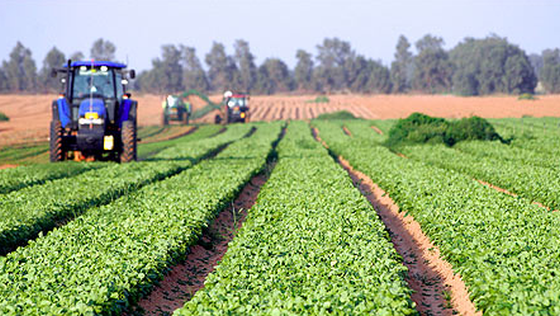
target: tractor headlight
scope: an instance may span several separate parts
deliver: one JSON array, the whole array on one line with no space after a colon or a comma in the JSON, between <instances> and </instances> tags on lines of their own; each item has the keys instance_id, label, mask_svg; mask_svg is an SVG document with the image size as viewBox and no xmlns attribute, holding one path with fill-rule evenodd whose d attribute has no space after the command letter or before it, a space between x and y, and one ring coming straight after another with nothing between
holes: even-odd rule
<instances>
[{"instance_id":1,"label":"tractor headlight","mask_svg":"<svg viewBox=\"0 0 560 316\"><path fill-rule=\"evenodd\" d=\"M104 136L103 143L103 148L108 151L113 149L114 147L114 137L111 135L106 135L108 136Z\"/></svg>"}]
</instances>

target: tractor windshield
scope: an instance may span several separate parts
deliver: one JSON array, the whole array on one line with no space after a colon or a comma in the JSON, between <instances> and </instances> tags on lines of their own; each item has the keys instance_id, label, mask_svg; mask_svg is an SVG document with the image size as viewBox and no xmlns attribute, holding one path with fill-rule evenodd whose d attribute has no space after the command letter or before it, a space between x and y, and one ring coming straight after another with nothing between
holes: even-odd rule
<instances>
[{"instance_id":1,"label":"tractor windshield","mask_svg":"<svg viewBox=\"0 0 560 316\"><path fill-rule=\"evenodd\" d=\"M73 86L73 98L86 98L91 95L94 97L107 99L110 98L115 98L115 89L113 71L104 67L89 69L91 68L81 67L74 71Z\"/></svg>"},{"instance_id":2,"label":"tractor windshield","mask_svg":"<svg viewBox=\"0 0 560 316\"><path fill-rule=\"evenodd\" d=\"M243 98L230 98L227 103L228 106L231 107L237 106L242 107L246 106L245 99Z\"/></svg>"}]
</instances>

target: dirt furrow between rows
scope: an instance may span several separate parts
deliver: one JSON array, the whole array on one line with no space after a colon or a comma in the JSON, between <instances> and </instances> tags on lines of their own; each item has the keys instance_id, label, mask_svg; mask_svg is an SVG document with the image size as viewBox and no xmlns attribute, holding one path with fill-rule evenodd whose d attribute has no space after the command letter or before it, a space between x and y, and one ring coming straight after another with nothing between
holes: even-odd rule
<instances>
[{"instance_id":1,"label":"dirt furrow between rows","mask_svg":"<svg viewBox=\"0 0 560 316\"><path fill-rule=\"evenodd\" d=\"M493 189L499 192L509 195L513 197L518 197L518 195L507 190L487 182L478 179L474 179L478 182L483 185ZM536 201L532 201L532 204L536 205L549 211L552 209L541 203ZM557 210L551 210L554 212L559 211Z\"/></svg>"},{"instance_id":2,"label":"dirt furrow between rows","mask_svg":"<svg viewBox=\"0 0 560 316\"><path fill-rule=\"evenodd\" d=\"M141 299L138 303L135 310L130 314L157 315L170 315L177 309L184 306L195 294L199 290L203 288L205 280L225 254L229 244L233 239L245 220L247 213L255 204L262 187L267 181L276 163L271 160L272 154L263 171L253 177L241 190L237 197L230 205L220 212L208 228L204 230L196 245L191 248L185 259L172 267L168 273L149 294ZM273 146L272 150L274 154L277 145L283 137L286 129L284 128L280 136Z\"/></svg>"},{"instance_id":3,"label":"dirt furrow between rows","mask_svg":"<svg viewBox=\"0 0 560 316\"><path fill-rule=\"evenodd\" d=\"M383 135L384 134L382 130L381 131L378 127L374 126L371 126L371 127L374 131L380 135Z\"/></svg>"},{"instance_id":4,"label":"dirt furrow between rows","mask_svg":"<svg viewBox=\"0 0 560 316\"><path fill-rule=\"evenodd\" d=\"M401 212L398 206L385 191L384 191L366 175L356 170L342 157L337 157L339 164L346 170L356 186L372 205L388 230L396 250L403 259L403 263L408 269L407 283L414 292L410 298L416 303L417 309L421 315L453 315L457 313L461 315L483 315L476 308L470 299L468 289L459 274L454 273L451 264L443 259L440 255L440 251L423 232L419 223L410 215L405 215L406 212ZM328 149L328 145L319 137L318 130L314 128L313 133L315 139L321 143Z\"/></svg>"},{"instance_id":5,"label":"dirt furrow between rows","mask_svg":"<svg viewBox=\"0 0 560 316\"><path fill-rule=\"evenodd\" d=\"M224 255L228 249L228 245L233 239L237 231L242 225L247 214L247 210L251 209L255 203L261 188L269 178L266 172L253 177L243 189L240 194L231 205L219 213L209 228L204 231L198 243L190 249L189 253L184 261L174 266L167 275L149 295L141 300L138 305L146 315L154 315L171 314L192 298L197 291L203 288L205 279L214 269L218 262Z\"/></svg>"},{"instance_id":6,"label":"dirt furrow between rows","mask_svg":"<svg viewBox=\"0 0 560 316\"><path fill-rule=\"evenodd\" d=\"M344 133L348 136L351 137L353 137L352 134L349 129L345 126L342 127Z\"/></svg>"}]
</instances>

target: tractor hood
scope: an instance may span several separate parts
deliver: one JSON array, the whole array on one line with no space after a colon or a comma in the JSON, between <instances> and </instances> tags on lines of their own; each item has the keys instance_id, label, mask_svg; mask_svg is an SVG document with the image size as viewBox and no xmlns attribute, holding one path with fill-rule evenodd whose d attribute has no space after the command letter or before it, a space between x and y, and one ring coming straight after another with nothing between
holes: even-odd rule
<instances>
[{"instance_id":1,"label":"tractor hood","mask_svg":"<svg viewBox=\"0 0 560 316\"><path fill-rule=\"evenodd\" d=\"M106 114L106 110L103 99L92 98L94 99L89 99L83 100L80 104L79 111L79 115L80 117L84 117L89 113L97 113L98 117L103 118L105 118Z\"/></svg>"}]
</instances>

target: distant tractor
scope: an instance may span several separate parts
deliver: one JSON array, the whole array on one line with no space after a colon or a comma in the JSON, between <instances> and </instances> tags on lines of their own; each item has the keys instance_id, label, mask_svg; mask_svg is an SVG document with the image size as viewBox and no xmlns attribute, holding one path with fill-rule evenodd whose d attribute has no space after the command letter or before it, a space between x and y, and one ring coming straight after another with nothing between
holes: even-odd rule
<instances>
[{"instance_id":1,"label":"distant tractor","mask_svg":"<svg viewBox=\"0 0 560 316\"><path fill-rule=\"evenodd\" d=\"M225 118L226 123L230 123L241 122L245 123L249 121L249 95L245 93L234 93L230 91L226 91L224 94L224 100L223 98Z\"/></svg>"},{"instance_id":2,"label":"distant tractor","mask_svg":"<svg viewBox=\"0 0 560 316\"><path fill-rule=\"evenodd\" d=\"M185 124L189 124L189 120L192 110L191 104L189 102L185 102L181 96L168 95L164 100L162 104L163 111L163 115L162 119L163 125L168 125L172 121L178 121Z\"/></svg>"},{"instance_id":3,"label":"distant tractor","mask_svg":"<svg viewBox=\"0 0 560 316\"><path fill-rule=\"evenodd\" d=\"M131 94L126 92L126 86L129 78L134 79L135 75L134 70L126 70L126 65L118 63L105 61L77 61L73 62L69 61L63 68L53 69L52 75L64 74L60 81L65 85L57 100L52 102L52 120L50 126L50 161L54 162L72 159L77 160L98 160L115 161L124 163L137 160L137 101L130 99Z\"/></svg>"}]
</instances>

